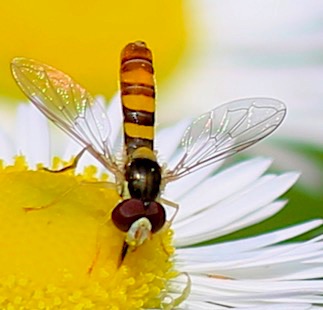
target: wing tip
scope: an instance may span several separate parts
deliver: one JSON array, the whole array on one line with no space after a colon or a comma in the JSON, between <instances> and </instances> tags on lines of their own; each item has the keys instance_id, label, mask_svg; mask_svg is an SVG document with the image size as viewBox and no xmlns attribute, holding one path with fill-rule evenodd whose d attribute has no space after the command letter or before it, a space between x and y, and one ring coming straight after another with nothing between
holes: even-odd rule
<instances>
[{"instance_id":1,"label":"wing tip","mask_svg":"<svg viewBox=\"0 0 323 310\"><path fill-rule=\"evenodd\" d=\"M11 61L10 65L12 66L10 67L20 67L22 63L22 62L26 60L26 58L22 57L14 57Z\"/></svg>"},{"instance_id":2,"label":"wing tip","mask_svg":"<svg viewBox=\"0 0 323 310\"><path fill-rule=\"evenodd\" d=\"M253 99L255 100L266 101L271 104L279 111L285 111L286 114L287 108L287 107L285 103L281 100L276 98L268 97L257 97Z\"/></svg>"},{"instance_id":3,"label":"wing tip","mask_svg":"<svg viewBox=\"0 0 323 310\"><path fill-rule=\"evenodd\" d=\"M10 65L11 72L13 76L16 81L18 80L19 73L22 71L23 71L23 67L25 66L27 58L21 57L16 57L11 60Z\"/></svg>"},{"instance_id":4,"label":"wing tip","mask_svg":"<svg viewBox=\"0 0 323 310\"><path fill-rule=\"evenodd\" d=\"M255 103L260 107L265 107L272 108L276 110L276 115L279 114L280 116L280 123L284 120L287 114L287 107L283 100L271 97L249 97L251 98L247 98L241 99L251 102L251 101ZM240 101L239 99L234 101L234 102L238 102Z\"/></svg>"},{"instance_id":5,"label":"wing tip","mask_svg":"<svg viewBox=\"0 0 323 310\"><path fill-rule=\"evenodd\" d=\"M21 66L22 57L15 57L15 59L14 57L10 63L10 69L13 77L17 82L17 72Z\"/></svg>"},{"instance_id":6,"label":"wing tip","mask_svg":"<svg viewBox=\"0 0 323 310\"><path fill-rule=\"evenodd\" d=\"M15 57L11 60L10 65L12 71L16 71L18 70L23 71L23 69L28 69L26 68L32 69L35 65L36 67L40 65L44 66L45 65L33 59L25 57L22 57L18 56L20 57Z\"/></svg>"}]
</instances>

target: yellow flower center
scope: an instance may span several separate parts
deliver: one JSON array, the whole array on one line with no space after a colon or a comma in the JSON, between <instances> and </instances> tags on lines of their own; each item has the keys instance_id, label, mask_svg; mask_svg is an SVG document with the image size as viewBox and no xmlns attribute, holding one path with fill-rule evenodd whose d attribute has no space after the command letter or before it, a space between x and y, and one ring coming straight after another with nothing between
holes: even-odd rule
<instances>
[{"instance_id":1,"label":"yellow flower center","mask_svg":"<svg viewBox=\"0 0 323 310\"><path fill-rule=\"evenodd\" d=\"M168 228L154 235L135 251L128 253L122 265L118 268L118 261L125 235L114 226L109 215L120 199L116 191L95 177L96 170L92 166L87 168L82 175L75 176L72 171L53 173L39 168L35 171L29 170L23 157L17 157L13 166L5 166L0 161L0 245L1 249L0 262L0 309L133 309L162 307L162 296L167 295L167 282L176 276L171 258L174 250L171 245L172 233Z\"/></svg>"}]
</instances>

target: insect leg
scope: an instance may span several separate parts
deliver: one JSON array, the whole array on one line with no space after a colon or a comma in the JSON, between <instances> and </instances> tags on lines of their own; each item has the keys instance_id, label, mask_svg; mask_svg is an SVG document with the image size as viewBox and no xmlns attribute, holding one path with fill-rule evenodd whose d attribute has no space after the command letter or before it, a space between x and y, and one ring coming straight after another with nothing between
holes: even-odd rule
<instances>
[{"instance_id":1,"label":"insect leg","mask_svg":"<svg viewBox=\"0 0 323 310\"><path fill-rule=\"evenodd\" d=\"M75 189L75 186L71 186L70 188L65 191L61 194L55 197L52 201L47 204L43 205L39 207L24 207L23 210L27 212L30 211L36 211L45 209L50 207L56 204L57 203L66 196L72 191Z\"/></svg>"},{"instance_id":2,"label":"insect leg","mask_svg":"<svg viewBox=\"0 0 323 310\"><path fill-rule=\"evenodd\" d=\"M189 295L191 291L191 280L189 275L185 272L184 273L180 273L177 277L184 276L186 277L185 285L182 289L180 284L184 282L183 281L179 281L181 282L175 280L177 285L171 285L174 287L168 287L169 290L175 295L175 294L180 296L176 297L170 295L170 294L163 292L161 295L161 309L166 310L170 310L175 308L179 305L185 300L186 300Z\"/></svg>"},{"instance_id":3,"label":"insect leg","mask_svg":"<svg viewBox=\"0 0 323 310\"><path fill-rule=\"evenodd\" d=\"M178 204L164 198L160 198L160 202L173 208L175 208L175 212L174 213L171 217L169 221L168 220L169 225L172 223L177 214L179 210L179 206Z\"/></svg>"},{"instance_id":4,"label":"insect leg","mask_svg":"<svg viewBox=\"0 0 323 310\"><path fill-rule=\"evenodd\" d=\"M86 185L90 184L90 185L102 187L107 188L116 189L116 184L114 183L103 181L94 182L86 181L81 181L81 182L70 187L60 194L56 196L53 200L46 204L41 206L33 207L25 207L23 208L26 212L31 211L36 211L45 209L50 207L54 205L60 201L65 197L69 195L72 191L81 186L86 184ZM55 171L53 172L57 172L59 171Z\"/></svg>"},{"instance_id":5,"label":"insect leg","mask_svg":"<svg viewBox=\"0 0 323 310\"><path fill-rule=\"evenodd\" d=\"M54 170L44 167L43 170L54 173L58 173L66 171L71 169L75 169L78 163L78 162L84 153L88 148L89 147L85 147L76 155L71 164L64 167L60 169L56 170Z\"/></svg>"}]
</instances>

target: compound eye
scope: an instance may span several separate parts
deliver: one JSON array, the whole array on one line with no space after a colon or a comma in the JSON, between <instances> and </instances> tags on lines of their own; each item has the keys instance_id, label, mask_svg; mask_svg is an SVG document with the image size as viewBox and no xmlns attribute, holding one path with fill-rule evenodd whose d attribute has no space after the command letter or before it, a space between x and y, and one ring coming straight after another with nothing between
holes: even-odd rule
<instances>
[{"instance_id":1,"label":"compound eye","mask_svg":"<svg viewBox=\"0 0 323 310\"><path fill-rule=\"evenodd\" d=\"M117 205L114 209L112 213L112 220L116 227L122 231L127 232L130 228L132 224L140 218L145 216L146 211L145 210L143 202L141 200L132 198L123 201Z\"/></svg>"},{"instance_id":2,"label":"compound eye","mask_svg":"<svg viewBox=\"0 0 323 310\"><path fill-rule=\"evenodd\" d=\"M166 215L164 207L159 203L154 201L150 202L149 206L146 208L146 212L145 217L148 218L151 223L152 227L152 233L155 233L161 229L165 223L166 219Z\"/></svg>"}]
</instances>

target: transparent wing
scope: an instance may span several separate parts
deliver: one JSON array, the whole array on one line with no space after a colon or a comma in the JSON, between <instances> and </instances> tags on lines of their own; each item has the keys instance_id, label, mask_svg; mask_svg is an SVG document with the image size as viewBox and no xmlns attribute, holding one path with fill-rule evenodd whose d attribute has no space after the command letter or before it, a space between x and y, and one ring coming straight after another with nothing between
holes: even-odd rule
<instances>
[{"instance_id":1,"label":"transparent wing","mask_svg":"<svg viewBox=\"0 0 323 310\"><path fill-rule=\"evenodd\" d=\"M117 175L119 173L119 169L111 153L108 139L110 130L107 116L103 107L99 103L95 103L93 97L82 87L74 81L66 74L54 68L31 59L23 58L14 58L11 64L11 68L13 76L19 86L25 94L42 113L48 118L85 148L107 168Z\"/></svg>"},{"instance_id":2,"label":"transparent wing","mask_svg":"<svg viewBox=\"0 0 323 310\"><path fill-rule=\"evenodd\" d=\"M275 130L282 122L286 114L286 107L281 101L269 98L249 98L230 102L220 106L198 117L186 130L182 138L180 150L182 154L178 163L172 170L166 171L164 178L166 182L175 180L196 170L228 157L254 144L267 136Z\"/></svg>"}]
</instances>

